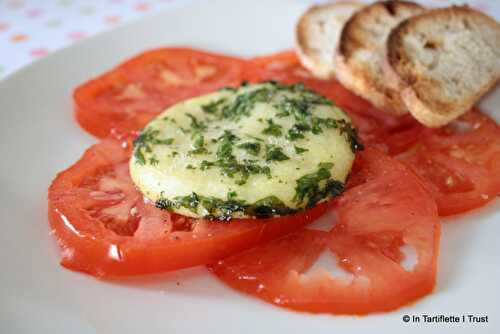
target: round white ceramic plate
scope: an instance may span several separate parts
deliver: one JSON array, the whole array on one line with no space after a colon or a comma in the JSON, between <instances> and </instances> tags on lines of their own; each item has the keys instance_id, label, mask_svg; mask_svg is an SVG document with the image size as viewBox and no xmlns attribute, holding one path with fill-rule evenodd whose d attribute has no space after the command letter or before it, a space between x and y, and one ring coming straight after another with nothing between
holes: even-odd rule
<instances>
[{"instance_id":1,"label":"round white ceramic plate","mask_svg":"<svg viewBox=\"0 0 500 334\"><path fill-rule=\"evenodd\" d=\"M64 269L58 265L59 253L50 234L46 216L46 189L57 172L71 165L94 140L76 125L72 113L71 92L76 85L110 68L128 57L146 49L166 45L184 45L244 56L268 53L293 46L293 23L308 3L297 1L229 1L192 2L160 15L104 34L50 56L0 82L0 223L0 333L309 333L381 333L422 332L443 333L500 332L500 263L498 259L500 252L500 201L464 216L447 220L443 224L438 280L435 292L422 300L394 312L360 317L317 315L293 312L275 307L231 290L219 282L202 267L161 275L117 282L101 281L89 276ZM487 315L490 323L476 324L463 323L445 324L404 323L401 318L405 315ZM485 110L498 119L500 115L500 89L488 97L484 104Z\"/></svg>"}]
</instances>

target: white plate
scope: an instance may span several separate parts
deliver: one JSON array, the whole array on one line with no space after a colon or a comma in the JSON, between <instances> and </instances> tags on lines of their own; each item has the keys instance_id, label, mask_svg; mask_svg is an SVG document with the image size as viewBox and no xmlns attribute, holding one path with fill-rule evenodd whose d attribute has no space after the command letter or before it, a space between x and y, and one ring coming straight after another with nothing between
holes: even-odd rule
<instances>
[{"instance_id":1,"label":"white plate","mask_svg":"<svg viewBox=\"0 0 500 334\"><path fill-rule=\"evenodd\" d=\"M71 165L94 140L77 126L72 114L71 93L75 86L140 51L164 45L186 45L233 54L247 56L275 51L293 46L293 23L306 6L306 2L264 1L204 1L195 5L188 5L102 35L48 57L0 83L0 181L1 228L0 237L0 333L169 333L349 333L354 332L377 333L426 332L499 332L500 297L498 285L500 281L499 202L443 224L438 282L436 292L414 304L394 312L361 317L314 315L287 311L237 293L222 285L201 267L158 276L117 282L103 282L86 275L65 270L58 263L59 255L53 239L50 235L46 215L46 190L55 173ZM490 316L488 324L441 324L403 323L403 314L456 315L470 314ZM485 108L499 119L500 89L490 96Z\"/></svg>"}]
</instances>

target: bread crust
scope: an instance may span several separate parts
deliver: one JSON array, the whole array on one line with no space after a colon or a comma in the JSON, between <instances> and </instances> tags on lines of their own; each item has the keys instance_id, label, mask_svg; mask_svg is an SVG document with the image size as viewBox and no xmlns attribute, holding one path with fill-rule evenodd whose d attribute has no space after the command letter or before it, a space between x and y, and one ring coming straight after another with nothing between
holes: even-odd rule
<instances>
[{"instance_id":1,"label":"bread crust","mask_svg":"<svg viewBox=\"0 0 500 334\"><path fill-rule=\"evenodd\" d=\"M386 82L382 69L386 50L385 43L391 29L406 17L418 14L424 11L423 7L415 3L406 1L385 1L374 3L361 9L348 20L342 31L336 57L337 75L340 82L345 86L357 94L368 100L378 108L394 114L406 114L407 109L400 96L400 91ZM382 33L373 28L375 24L384 29Z\"/></svg>"},{"instance_id":2,"label":"bread crust","mask_svg":"<svg viewBox=\"0 0 500 334\"><path fill-rule=\"evenodd\" d=\"M434 9L422 14L408 19L400 23L391 33L387 42L387 56L386 61L388 65L385 69L386 78L397 77L399 86L403 87L401 95L403 102L415 118L428 127L438 127L446 124L467 111L500 81L500 66L497 66L489 81L472 90L468 89L467 94L458 95L453 101L442 98L446 83L439 82L438 80L418 71L412 62L404 46L404 38L410 34L416 34L420 25L426 24L427 28L430 24L438 22L442 25L452 25L453 20L462 20L464 25L464 31L474 25L481 23L489 27L494 33L494 40L488 42L493 43L493 53L496 48L496 59L491 60L500 64L500 25L492 18L482 13L465 6L453 6L451 7ZM439 46L434 46L431 42L426 42L425 46L430 43L428 47L439 49Z\"/></svg>"},{"instance_id":3,"label":"bread crust","mask_svg":"<svg viewBox=\"0 0 500 334\"><path fill-rule=\"evenodd\" d=\"M334 54L338 41L342 24L355 12L364 6L358 2L345 2L338 2L312 6L301 16L296 26L296 50L302 65L312 72L314 76L324 80L336 77L336 71L334 59ZM326 50L320 50L312 44L319 37L310 35L311 26L316 24L315 19L321 14L334 16L337 22L329 22L330 25L337 24L339 32L334 31L333 35L338 36L324 36L329 38L332 46L332 53L327 61L320 53Z\"/></svg>"}]
</instances>

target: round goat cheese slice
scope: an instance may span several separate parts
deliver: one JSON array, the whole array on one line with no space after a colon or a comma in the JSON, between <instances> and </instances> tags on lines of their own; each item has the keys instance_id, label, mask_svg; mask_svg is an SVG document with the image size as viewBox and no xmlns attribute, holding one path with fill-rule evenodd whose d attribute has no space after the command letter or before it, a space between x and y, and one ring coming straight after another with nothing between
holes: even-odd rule
<instances>
[{"instance_id":1,"label":"round goat cheese slice","mask_svg":"<svg viewBox=\"0 0 500 334\"><path fill-rule=\"evenodd\" d=\"M328 100L306 89L300 84L287 86L272 82L253 85L245 85L238 88L226 88L211 94L190 99L169 108L148 124L134 142L134 152L130 160L131 178L147 199L155 202L157 207L192 217L205 217L224 220L232 218L263 217L288 214L311 207L341 193L355 157L355 152L360 146L350 120L345 113Z\"/></svg>"}]
</instances>

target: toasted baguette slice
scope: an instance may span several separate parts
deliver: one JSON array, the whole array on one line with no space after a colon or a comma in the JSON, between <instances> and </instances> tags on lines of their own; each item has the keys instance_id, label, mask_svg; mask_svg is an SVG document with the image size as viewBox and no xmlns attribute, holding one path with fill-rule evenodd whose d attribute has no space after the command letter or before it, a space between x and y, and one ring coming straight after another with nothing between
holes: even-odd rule
<instances>
[{"instance_id":1,"label":"toasted baguette slice","mask_svg":"<svg viewBox=\"0 0 500 334\"><path fill-rule=\"evenodd\" d=\"M387 46L387 61L391 68L400 79L404 88L401 93L402 99L413 116L426 126L435 127L444 125L467 111L500 80L500 24L493 19L464 5L463 7L451 7L432 10L422 15L411 18L400 24L390 35Z\"/></svg>"},{"instance_id":2,"label":"toasted baguette slice","mask_svg":"<svg viewBox=\"0 0 500 334\"><path fill-rule=\"evenodd\" d=\"M323 79L327 79L335 76L335 66L334 57L341 31L345 23L352 15L352 14L363 6L359 3L347 2L339 2L313 6L302 15L296 27L296 50L302 65L312 72L314 76Z\"/></svg>"},{"instance_id":3,"label":"toasted baguette slice","mask_svg":"<svg viewBox=\"0 0 500 334\"><path fill-rule=\"evenodd\" d=\"M393 28L397 26L400 22L412 16L422 13L425 9L416 3L402 1L386 1L374 3L361 9L349 19L342 30L336 62L337 66L337 77L342 84L367 100L380 109L396 114L402 114L408 112L400 97L399 91L390 87L384 79L383 65L385 61L386 45L387 38Z\"/></svg>"}]
</instances>

